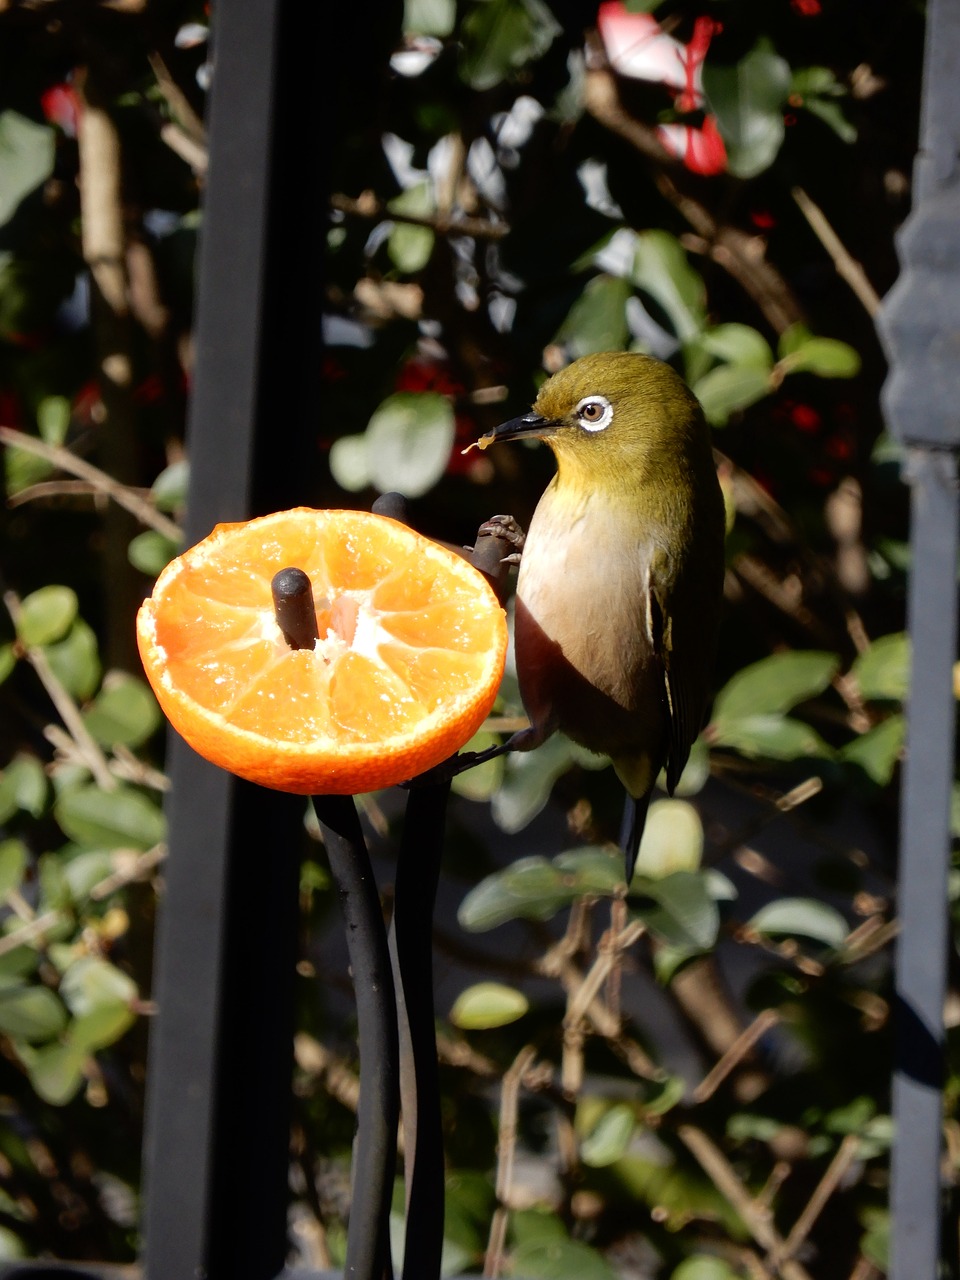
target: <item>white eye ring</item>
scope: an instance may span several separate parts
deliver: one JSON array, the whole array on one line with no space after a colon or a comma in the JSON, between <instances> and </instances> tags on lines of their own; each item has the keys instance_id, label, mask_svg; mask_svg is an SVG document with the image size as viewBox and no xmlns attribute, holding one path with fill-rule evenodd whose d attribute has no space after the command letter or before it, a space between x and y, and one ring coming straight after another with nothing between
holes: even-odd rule
<instances>
[{"instance_id":1,"label":"white eye ring","mask_svg":"<svg viewBox=\"0 0 960 1280\"><path fill-rule=\"evenodd\" d=\"M613 415L613 407L607 398L597 393L583 398L576 406L576 412L580 425L589 432L600 432L610 425ZM599 416L595 416L597 410L601 410ZM587 416L588 410L592 416Z\"/></svg>"}]
</instances>

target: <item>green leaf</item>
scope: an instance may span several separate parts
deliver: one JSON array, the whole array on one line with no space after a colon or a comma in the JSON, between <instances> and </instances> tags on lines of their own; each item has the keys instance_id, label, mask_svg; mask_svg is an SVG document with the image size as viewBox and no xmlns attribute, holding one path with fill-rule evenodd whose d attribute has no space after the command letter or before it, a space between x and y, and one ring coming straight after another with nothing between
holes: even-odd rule
<instances>
[{"instance_id":1,"label":"green leaf","mask_svg":"<svg viewBox=\"0 0 960 1280\"><path fill-rule=\"evenodd\" d=\"M45 1101L53 1105L65 1105L74 1097L85 1081L83 1070L87 1055L81 1047L68 1042L45 1047L35 1054L28 1068L29 1078L36 1093Z\"/></svg>"},{"instance_id":2,"label":"green leaf","mask_svg":"<svg viewBox=\"0 0 960 1280\"><path fill-rule=\"evenodd\" d=\"M431 228L401 221L395 223L389 235L387 243L388 253L393 263L400 271L410 274L422 270L430 259L435 241L435 233ZM427 217L436 212L431 182L425 181L411 186L389 202L386 209L390 212L416 217Z\"/></svg>"},{"instance_id":3,"label":"green leaf","mask_svg":"<svg viewBox=\"0 0 960 1280\"><path fill-rule=\"evenodd\" d=\"M40 436L46 443L56 446L62 445L67 435L72 414L71 402L65 396L44 396L37 405L36 420Z\"/></svg>"},{"instance_id":4,"label":"green leaf","mask_svg":"<svg viewBox=\"0 0 960 1280\"><path fill-rule=\"evenodd\" d=\"M12 838L0 841L0 902L5 902L9 895L21 887L28 863L28 853L26 845L20 840Z\"/></svg>"},{"instance_id":5,"label":"green leaf","mask_svg":"<svg viewBox=\"0 0 960 1280\"><path fill-rule=\"evenodd\" d=\"M564 1238L547 1243L541 1242L531 1242L517 1245L511 1252L512 1274L535 1280L571 1280L572 1276L579 1280L617 1280L617 1274L598 1252L584 1243Z\"/></svg>"},{"instance_id":6,"label":"green leaf","mask_svg":"<svg viewBox=\"0 0 960 1280\"><path fill-rule=\"evenodd\" d=\"M74 1019L70 1025L68 1035L70 1043L85 1053L94 1053L110 1046L121 1038L137 1019L129 1007L117 1004L99 1006L88 1013Z\"/></svg>"},{"instance_id":7,"label":"green leaf","mask_svg":"<svg viewBox=\"0 0 960 1280\"><path fill-rule=\"evenodd\" d=\"M560 870L541 857L530 857L519 860L511 866L486 878L466 895L458 910L458 920L462 928L470 932L483 932L515 918L548 919L577 895Z\"/></svg>"},{"instance_id":8,"label":"green leaf","mask_svg":"<svg viewBox=\"0 0 960 1280\"><path fill-rule=\"evenodd\" d=\"M474 1030L489 1029L510 1024L525 1015L529 1008L529 1002L521 992L511 987L495 982L483 982L467 988L456 999L449 1015L451 1023L463 1030Z\"/></svg>"},{"instance_id":9,"label":"green leaf","mask_svg":"<svg viewBox=\"0 0 960 1280\"><path fill-rule=\"evenodd\" d=\"M788 63L776 54L766 41L761 41L736 66L728 67L707 61L703 69L704 93L718 120L718 125L727 147L729 172L739 178L751 178L766 169L775 159L784 138L783 106L791 90L791 71Z\"/></svg>"},{"instance_id":10,"label":"green leaf","mask_svg":"<svg viewBox=\"0 0 960 1280\"><path fill-rule=\"evenodd\" d=\"M53 172L55 156L55 136L52 127L34 121L14 110L0 111L0 164L5 178L0 189L0 226L8 222L23 199L48 179Z\"/></svg>"},{"instance_id":11,"label":"green leaf","mask_svg":"<svg viewBox=\"0 0 960 1280\"><path fill-rule=\"evenodd\" d=\"M633 1108L626 1104L617 1104L603 1114L593 1129L581 1142L580 1155L584 1164L597 1168L609 1166L622 1157L627 1150L636 1128L636 1118Z\"/></svg>"},{"instance_id":12,"label":"green leaf","mask_svg":"<svg viewBox=\"0 0 960 1280\"><path fill-rule=\"evenodd\" d=\"M405 0L404 9L403 30L406 35L432 36L442 39L448 37L453 31L456 19L456 0Z\"/></svg>"},{"instance_id":13,"label":"green leaf","mask_svg":"<svg viewBox=\"0 0 960 1280\"><path fill-rule=\"evenodd\" d=\"M635 916L645 922L650 930L669 946L699 950L708 950L715 943L719 925L719 912L702 874L683 871L679 871L656 881L635 876L630 887L631 896L642 895L653 900L653 907L642 905L634 909Z\"/></svg>"},{"instance_id":14,"label":"green leaf","mask_svg":"<svg viewBox=\"0 0 960 1280\"><path fill-rule=\"evenodd\" d=\"M858 766L877 786L884 787L889 783L902 752L905 739L906 723L903 715L895 714L849 742L839 751L839 757L844 763Z\"/></svg>"},{"instance_id":15,"label":"green leaf","mask_svg":"<svg viewBox=\"0 0 960 1280\"><path fill-rule=\"evenodd\" d=\"M0 821L4 821L18 810L23 810L38 818L45 808L48 791L47 777L42 764L33 756L20 752L0 775Z\"/></svg>"},{"instance_id":16,"label":"green leaf","mask_svg":"<svg viewBox=\"0 0 960 1280\"><path fill-rule=\"evenodd\" d=\"M701 862L704 840L702 824L697 810L683 799L657 799L650 805L638 853L635 875L651 879L661 879L678 871L697 871Z\"/></svg>"},{"instance_id":17,"label":"green leaf","mask_svg":"<svg viewBox=\"0 0 960 1280\"><path fill-rule=\"evenodd\" d=\"M60 1034L66 1026L67 1015L63 1005L54 992L43 986L32 986L0 990L0 1032L7 1035L30 1043L50 1039Z\"/></svg>"},{"instance_id":18,"label":"green leaf","mask_svg":"<svg viewBox=\"0 0 960 1280\"><path fill-rule=\"evenodd\" d=\"M820 942L834 949L842 946L849 932L849 927L841 914L831 906L813 899L801 898L782 898L763 907L749 920L749 927L759 933L774 936L800 936Z\"/></svg>"},{"instance_id":19,"label":"green leaf","mask_svg":"<svg viewBox=\"0 0 960 1280\"><path fill-rule=\"evenodd\" d=\"M833 753L827 743L808 725L798 720L775 714L762 714L726 720L714 726L713 744L732 748L749 757L788 761L807 756L830 758Z\"/></svg>"},{"instance_id":20,"label":"green leaf","mask_svg":"<svg viewBox=\"0 0 960 1280\"><path fill-rule=\"evenodd\" d=\"M146 741L159 727L162 717L153 693L144 681L122 672L110 672L104 682L103 687L92 704L83 714L84 723L94 739L103 746L111 749L119 744L133 749Z\"/></svg>"},{"instance_id":21,"label":"green leaf","mask_svg":"<svg viewBox=\"0 0 960 1280\"><path fill-rule=\"evenodd\" d=\"M793 355L812 339L813 335L807 326L801 322L795 322L786 329L780 336L778 343L777 354L778 360L782 360Z\"/></svg>"},{"instance_id":22,"label":"green leaf","mask_svg":"<svg viewBox=\"0 0 960 1280\"><path fill-rule=\"evenodd\" d=\"M482 91L493 88L529 62L543 55L562 29L547 6L540 0L481 0L468 11L461 24L460 32L463 45L460 63L460 76L473 90Z\"/></svg>"},{"instance_id":23,"label":"green leaf","mask_svg":"<svg viewBox=\"0 0 960 1280\"><path fill-rule=\"evenodd\" d=\"M725 426L732 413L746 408L762 399L770 393L772 384L769 370L752 365L728 364L716 367L708 372L694 384L693 390L703 408L706 418L713 426Z\"/></svg>"},{"instance_id":24,"label":"green leaf","mask_svg":"<svg viewBox=\"0 0 960 1280\"><path fill-rule=\"evenodd\" d=\"M157 577L162 570L181 550L181 543L173 541L157 530L148 529L135 536L128 545L127 553L130 563L141 572L150 577Z\"/></svg>"},{"instance_id":25,"label":"green leaf","mask_svg":"<svg viewBox=\"0 0 960 1280\"><path fill-rule=\"evenodd\" d=\"M113 857L109 851L93 849L78 853L64 861L62 869L64 877L72 902L81 903L88 899L94 886L117 869Z\"/></svg>"},{"instance_id":26,"label":"green leaf","mask_svg":"<svg viewBox=\"0 0 960 1280\"><path fill-rule=\"evenodd\" d=\"M185 507L189 480L189 463L185 458L172 463L161 472L151 487L151 497L157 509L169 513L176 513Z\"/></svg>"},{"instance_id":27,"label":"green leaf","mask_svg":"<svg viewBox=\"0 0 960 1280\"><path fill-rule=\"evenodd\" d=\"M644 1100L642 1109L644 1117L660 1116L667 1113L683 1100L686 1092L686 1084L682 1077L674 1075L666 1078L652 1095Z\"/></svg>"},{"instance_id":28,"label":"green leaf","mask_svg":"<svg viewBox=\"0 0 960 1280\"><path fill-rule=\"evenodd\" d=\"M349 492L359 492L371 485L368 457L368 443L365 433L346 435L334 441L330 449L329 462L331 474L338 485Z\"/></svg>"},{"instance_id":29,"label":"green leaf","mask_svg":"<svg viewBox=\"0 0 960 1280\"><path fill-rule=\"evenodd\" d=\"M672 1273L670 1280L739 1280L740 1272L735 1270L722 1258L706 1254L697 1254L685 1259Z\"/></svg>"},{"instance_id":30,"label":"green leaf","mask_svg":"<svg viewBox=\"0 0 960 1280\"><path fill-rule=\"evenodd\" d=\"M76 594L68 587L60 585L50 585L41 588L27 596L22 602L22 612L17 628L19 637L24 645L31 647L47 645L61 639L68 631L77 615L78 605Z\"/></svg>"},{"instance_id":31,"label":"green leaf","mask_svg":"<svg viewBox=\"0 0 960 1280\"><path fill-rule=\"evenodd\" d=\"M851 668L851 674L855 677L862 696L868 700L886 700L902 702L906 699L909 690L910 670L910 640L905 632L889 634L876 639L865 651L858 655Z\"/></svg>"},{"instance_id":32,"label":"green leaf","mask_svg":"<svg viewBox=\"0 0 960 1280\"><path fill-rule=\"evenodd\" d=\"M0 644L0 685L4 682L15 669L17 660L13 644L8 642L4 644Z\"/></svg>"},{"instance_id":33,"label":"green leaf","mask_svg":"<svg viewBox=\"0 0 960 1280\"><path fill-rule=\"evenodd\" d=\"M547 804L555 781L570 769L575 761L572 745L563 735L555 734L535 751L514 754L506 759L502 785L492 798L492 816L501 830L512 834L524 828Z\"/></svg>"},{"instance_id":34,"label":"green leaf","mask_svg":"<svg viewBox=\"0 0 960 1280\"><path fill-rule=\"evenodd\" d=\"M758 331L749 326L738 323L728 323L715 326L701 335L696 341L708 352L724 362L740 366L748 366L770 372L774 363L773 354L767 341Z\"/></svg>"},{"instance_id":35,"label":"green leaf","mask_svg":"<svg viewBox=\"0 0 960 1280\"><path fill-rule=\"evenodd\" d=\"M631 292L629 282L611 275L601 274L590 279L581 294L568 313L556 336L557 341L566 345L575 358L598 352L624 349L627 343L629 332L626 316L626 304Z\"/></svg>"},{"instance_id":36,"label":"green leaf","mask_svg":"<svg viewBox=\"0 0 960 1280\"><path fill-rule=\"evenodd\" d=\"M804 98L803 106L806 110L820 119L845 143L852 144L857 140L858 130L846 117L841 106L837 102L822 98L814 97Z\"/></svg>"},{"instance_id":37,"label":"green leaf","mask_svg":"<svg viewBox=\"0 0 960 1280\"><path fill-rule=\"evenodd\" d=\"M72 696L79 701L84 701L93 694L100 682L101 672L97 639L93 630L82 618L77 617L65 638L45 648L46 657L56 677Z\"/></svg>"},{"instance_id":38,"label":"green leaf","mask_svg":"<svg viewBox=\"0 0 960 1280\"><path fill-rule=\"evenodd\" d=\"M848 344L835 339L812 337L798 346L789 356L782 358L782 367L786 373L809 372L825 378L847 378L855 376L860 370L861 362L859 354Z\"/></svg>"},{"instance_id":39,"label":"green leaf","mask_svg":"<svg viewBox=\"0 0 960 1280\"><path fill-rule=\"evenodd\" d=\"M839 669L840 663L838 656L829 652L808 650L791 650L774 654L742 669L732 677L717 696L713 714L713 724L718 727L727 721L750 715L786 712L794 707L819 695L828 687Z\"/></svg>"},{"instance_id":40,"label":"green leaf","mask_svg":"<svg viewBox=\"0 0 960 1280\"><path fill-rule=\"evenodd\" d=\"M114 965L100 957L87 955L81 957L70 966L61 980L60 993L75 1017L82 1017L104 1007L122 1006L127 1009L138 996L138 990L134 981Z\"/></svg>"},{"instance_id":41,"label":"green leaf","mask_svg":"<svg viewBox=\"0 0 960 1280\"><path fill-rule=\"evenodd\" d=\"M452 789L455 794L474 801L487 802L500 786L504 771L504 756L498 756L463 772L455 777L452 782ZM466 752L482 752L499 744L500 739L492 733L481 730L461 749Z\"/></svg>"},{"instance_id":42,"label":"green leaf","mask_svg":"<svg viewBox=\"0 0 960 1280\"><path fill-rule=\"evenodd\" d=\"M575 896L610 896L624 881L622 855L604 846L588 846L583 848L562 853L552 859L553 865L566 876Z\"/></svg>"},{"instance_id":43,"label":"green leaf","mask_svg":"<svg viewBox=\"0 0 960 1280\"><path fill-rule=\"evenodd\" d=\"M452 451L455 432L455 418L451 403L445 396L431 392L399 392L383 401L371 418L366 431L368 465L372 484L382 492L398 491L411 498L419 497L433 487L444 473Z\"/></svg>"},{"instance_id":44,"label":"green leaf","mask_svg":"<svg viewBox=\"0 0 960 1280\"><path fill-rule=\"evenodd\" d=\"M658 230L648 230L637 234L632 273L633 284L648 295L664 311L681 343L691 341L699 334L705 321L705 287L702 277L690 264L685 251L677 238L667 232Z\"/></svg>"},{"instance_id":45,"label":"green leaf","mask_svg":"<svg viewBox=\"0 0 960 1280\"><path fill-rule=\"evenodd\" d=\"M112 792L104 791L94 784L87 784L66 792L57 799L54 809L55 817L65 834L81 846L99 848L131 847L145 850L165 839L166 826L163 814L158 805L132 787L122 785Z\"/></svg>"}]
</instances>

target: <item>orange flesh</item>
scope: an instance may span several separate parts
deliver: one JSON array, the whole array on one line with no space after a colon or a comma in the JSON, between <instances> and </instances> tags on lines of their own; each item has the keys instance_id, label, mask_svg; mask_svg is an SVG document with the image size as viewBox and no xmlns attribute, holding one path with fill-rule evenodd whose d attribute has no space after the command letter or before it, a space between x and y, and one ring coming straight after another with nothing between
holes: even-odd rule
<instances>
[{"instance_id":1,"label":"orange flesh","mask_svg":"<svg viewBox=\"0 0 960 1280\"><path fill-rule=\"evenodd\" d=\"M368 790L406 779L449 756L477 730L495 698L506 652L504 615L486 581L460 558L393 521L364 513L297 510L233 526L221 526L207 539L166 568L137 620L144 667L171 722L201 753L241 775L283 789L307 792ZM290 650L275 620L270 585L275 572L290 565L303 569L312 581L319 637L314 650Z\"/></svg>"}]
</instances>

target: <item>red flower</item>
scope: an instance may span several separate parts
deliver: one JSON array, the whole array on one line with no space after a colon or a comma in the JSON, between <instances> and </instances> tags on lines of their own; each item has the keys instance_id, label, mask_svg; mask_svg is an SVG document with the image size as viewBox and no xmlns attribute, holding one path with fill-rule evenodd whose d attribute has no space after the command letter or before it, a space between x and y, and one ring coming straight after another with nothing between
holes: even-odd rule
<instances>
[{"instance_id":1,"label":"red flower","mask_svg":"<svg viewBox=\"0 0 960 1280\"><path fill-rule=\"evenodd\" d=\"M70 84L62 83L50 87L42 93L40 101L43 112L48 121L58 127L69 137L76 137L79 103L76 93Z\"/></svg>"},{"instance_id":2,"label":"red flower","mask_svg":"<svg viewBox=\"0 0 960 1280\"><path fill-rule=\"evenodd\" d=\"M684 124L668 124L657 126L657 136L670 153L681 158L688 169L705 176L712 176L725 171L727 163L727 153L714 116L706 115L700 129Z\"/></svg>"},{"instance_id":3,"label":"red flower","mask_svg":"<svg viewBox=\"0 0 960 1280\"><path fill-rule=\"evenodd\" d=\"M665 33L651 14L627 12L623 0L605 0L598 9L597 24L611 67L621 75L662 83L670 88L676 109L683 114L703 108L702 68L712 37L722 28L711 18L702 15L696 19L691 40L687 46ZM680 157L688 168L703 175L713 175L726 170L727 156L715 116L708 114L700 128L684 123L672 123L659 126L656 133L669 153Z\"/></svg>"},{"instance_id":4,"label":"red flower","mask_svg":"<svg viewBox=\"0 0 960 1280\"><path fill-rule=\"evenodd\" d=\"M811 17L819 15L822 11L822 6L820 0L790 0L791 6L796 13L803 17Z\"/></svg>"}]
</instances>

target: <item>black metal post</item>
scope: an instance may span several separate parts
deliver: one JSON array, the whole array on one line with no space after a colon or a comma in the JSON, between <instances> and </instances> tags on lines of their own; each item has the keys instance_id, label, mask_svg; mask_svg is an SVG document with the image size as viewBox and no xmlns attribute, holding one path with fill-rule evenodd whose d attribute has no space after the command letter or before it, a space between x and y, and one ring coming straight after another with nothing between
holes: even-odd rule
<instances>
[{"instance_id":1,"label":"black metal post","mask_svg":"<svg viewBox=\"0 0 960 1280\"><path fill-rule=\"evenodd\" d=\"M898 908L900 928L896 959L897 1042L893 1102L896 1130L892 1174L892 1280L934 1280L939 1273L941 1195L943 1018L947 957L947 877L950 855L949 811L954 759L955 704L951 679L957 644L957 457L960 443L960 100L955 90L960 71L960 7L948 0L933 0L928 7L920 152L915 169L915 208L899 240L903 273L884 305L882 327L891 356L891 374L883 395L889 426L908 449L904 474L912 489L911 563L907 619L912 643L912 675L908 709L907 756L902 797Z\"/></svg>"},{"instance_id":2,"label":"black metal post","mask_svg":"<svg viewBox=\"0 0 960 1280\"><path fill-rule=\"evenodd\" d=\"M149 1280L273 1280L286 1263L290 1108L298 866L304 800L240 783L203 761L177 739L171 745L170 847L157 948L155 992L159 1010L150 1045L145 1152L145 1267ZM196 373L191 398L188 440L191 466L186 533L192 543L216 524L299 504L308 498L321 342L318 300L321 296L326 155L303 155L302 121L316 111L313 85L322 14L284 0L233 0L214 13L215 74L209 123L210 161L200 250Z\"/></svg>"}]
</instances>

